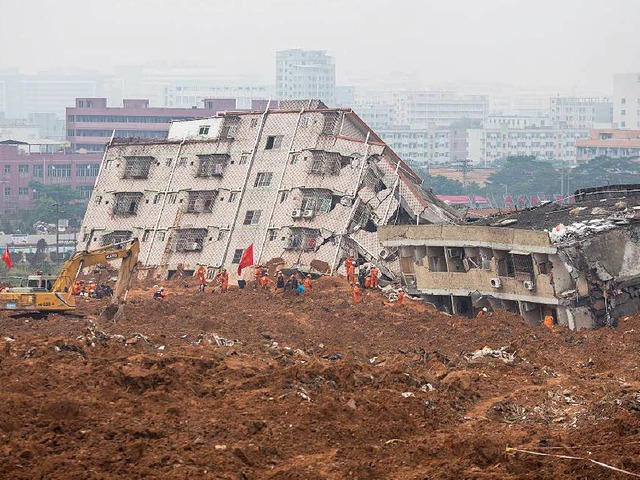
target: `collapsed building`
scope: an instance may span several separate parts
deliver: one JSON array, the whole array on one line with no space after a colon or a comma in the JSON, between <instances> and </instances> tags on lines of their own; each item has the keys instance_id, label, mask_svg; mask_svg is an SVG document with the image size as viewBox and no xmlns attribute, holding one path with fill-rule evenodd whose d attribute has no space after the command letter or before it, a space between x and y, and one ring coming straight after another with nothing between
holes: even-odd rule
<instances>
[{"instance_id":1,"label":"collapsed building","mask_svg":"<svg viewBox=\"0 0 640 480\"><path fill-rule=\"evenodd\" d=\"M640 185L618 185L580 190L575 193L576 203L569 206L547 203L539 207L459 225L386 226L377 231L381 242L386 249L397 249L403 282L410 292L446 311L471 317L482 308L508 310L520 314L531 324L538 325L548 313L559 323L574 329L616 325L620 318L637 312L640 308Z\"/></svg>"},{"instance_id":2,"label":"collapsed building","mask_svg":"<svg viewBox=\"0 0 640 480\"><path fill-rule=\"evenodd\" d=\"M78 248L85 249L137 237L141 240L140 258L144 266L156 269L159 275L171 276L176 270L192 271L200 264L209 266L209 274L222 267L229 268L238 263L244 249L253 243L255 264L272 263L322 273L337 272L345 255L354 255L377 264L385 275L394 278L400 267L394 249L385 250L377 239L378 226L389 224L451 223L458 219L457 214L421 185L421 179L350 109L330 109L318 101L289 101L261 112L225 112L208 119L173 122L166 140L112 140L107 147L83 223Z\"/></svg>"}]
</instances>

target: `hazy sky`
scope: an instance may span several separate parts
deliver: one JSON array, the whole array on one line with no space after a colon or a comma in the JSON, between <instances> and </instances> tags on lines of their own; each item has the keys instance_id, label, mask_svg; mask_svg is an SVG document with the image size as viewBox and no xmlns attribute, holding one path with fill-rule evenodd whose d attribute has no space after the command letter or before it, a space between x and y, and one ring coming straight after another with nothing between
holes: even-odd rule
<instances>
[{"instance_id":1,"label":"hazy sky","mask_svg":"<svg viewBox=\"0 0 640 480\"><path fill-rule=\"evenodd\" d=\"M640 0L205 0L0 0L0 68L14 67L30 72L58 67L73 67L112 71L116 65L163 62L216 67L224 74L249 74L261 76L265 82L274 83L275 50L291 48L324 49L336 58L339 84L378 82L402 75L428 85L446 82L502 82L533 89L571 89L610 92L613 72L640 71Z\"/></svg>"}]
</instances>

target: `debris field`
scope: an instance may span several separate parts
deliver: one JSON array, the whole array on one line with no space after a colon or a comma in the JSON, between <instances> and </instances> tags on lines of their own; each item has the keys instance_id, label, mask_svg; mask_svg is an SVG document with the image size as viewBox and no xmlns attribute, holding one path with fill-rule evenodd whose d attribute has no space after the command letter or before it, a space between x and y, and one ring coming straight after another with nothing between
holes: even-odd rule
<instances>
[{"instance_id":1,"label":"debris field","mask_svg":"<svg viewBox=\"0 0 640 480\"><path fill-rule=\"evenodd\" d=\"M408 298L403 305L385 306L380 292L365 292L361 304L352 303L349 286L340 278L328 277L315 281L313 291L304 298L257 289L231 290L226 294L198 291L197 286L167 282L168 298L153 301L152 291L139 284L130 294L124 317L114 325L100 319L107 300L81 300L77 315L50 315L45 318L3 313L0 319L0 478L24 479L199 478L226 479L381 479L630 478L629 472L640 474L640 376L638 370L640 316L626 318L614 329L574 331L527 326L520 317L503 311L477 320L447 315Z\"/></svg>"}]
</instances>

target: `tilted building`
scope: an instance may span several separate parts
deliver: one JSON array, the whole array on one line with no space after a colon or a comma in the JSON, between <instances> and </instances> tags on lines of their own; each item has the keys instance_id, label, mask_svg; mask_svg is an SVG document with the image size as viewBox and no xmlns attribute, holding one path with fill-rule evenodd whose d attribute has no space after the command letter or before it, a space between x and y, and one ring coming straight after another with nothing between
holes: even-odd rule
<instances>
[{"instance_id":1,"label":"tilted building","mask_svg":"<svg viewBox=\"0 0 640 480\"><path fill-rule=\"evenodd\" d=\"M384 247L398 252L403 282L410 292L448 312L472 317L482 308L508 310L521 315L532 324L539 324L545 315L552 315L558 323L574 329L616 325L620 318L636 313L640 307L640 185L618 185L576 191L577 204L568 206L548 203L539 207L464 225L384 226L377 233Z\"/></svg>"},{"instance_id":2,"label":"tilted building","mask_svg":"<svg viewBox=\"0 0 640 480\"><path fill-rule=\"evenodd\" d=\"M348 253L377 263L385 274L392 278L399 269L397 256L381 247L376 233L378 226L388 224L449 223L456 220L456 214L421 186L421 179L350 109L330 109L318 101L285 101L276 109L266 109L262 112L224 112L213 118L172 123L167 140L158 141L114 141L107 147L93 194L83 224L79 248L89 248L134 237L141 238L141 262L148 267L156 267L170 276L175 269L194 270L198 264L208 265L212 271L222 266L234 271L244 249L253 243L255 263L277 263L326 273L337 270Z\"/></svg>"}]
</instances>

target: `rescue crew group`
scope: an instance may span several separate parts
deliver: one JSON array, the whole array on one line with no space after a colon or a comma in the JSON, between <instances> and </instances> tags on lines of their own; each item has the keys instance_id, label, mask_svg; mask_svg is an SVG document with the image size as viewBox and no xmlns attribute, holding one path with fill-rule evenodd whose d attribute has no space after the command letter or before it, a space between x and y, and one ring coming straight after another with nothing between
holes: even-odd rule
<instances>
[{"instance_id":1,"label":"rescue crew group","mask_svg":"<svg viewBox=\"0 0 640 480\"><path fill-rule=\"evenodd\" d=\"M301 296L312 291L312 275L304 276L298 273L293 274L286 278L281 270L276 270L275 279L269 277L267 269L262 265L256 265L254 272L254 288L271 289L275 291L294 292ZM374 265L369 268L360 267L356 277L354 259L349 255L344 261L348 281L352 288L352 295L354 303L358 303L362 300L361 289L378 289L380 270ZM229 285L229 272L223 268L215 277L222 293L227 293ZM194 274L198 279L200 292L204 292L207 284L207 269L201 264ZM393 302L385 302L386 306L394 303L399 305L403 303L404 294L401 288L397 293ZM153 298L158 299L166 298L167 293L163 286L156 289Z\"/></svg>"}]
</instances>

